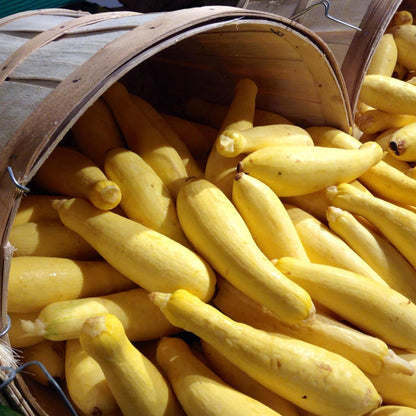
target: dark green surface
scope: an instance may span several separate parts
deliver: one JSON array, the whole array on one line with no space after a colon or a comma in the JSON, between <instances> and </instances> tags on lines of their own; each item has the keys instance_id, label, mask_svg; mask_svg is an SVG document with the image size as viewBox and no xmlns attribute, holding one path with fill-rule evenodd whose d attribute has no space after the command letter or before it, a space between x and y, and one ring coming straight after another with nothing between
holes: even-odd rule
<instances>
[{"instance_id":1,"label":"dark green surface","mask_svg":"<svg viewBox=\"0 0 416 416\"><path fill-rule=\"evenodd\" d=\"M64 7L75 2L70 0L38 0L34 1L26 0L28 1L20 0L0 0L0 18L13 14L18 13L23 11L40 9L47 8L57 8Z\"/></svg>"},{"instance_id":2,"label":"dark green surface","mask_svg":"<svg viewBox=\"0 0 416 416\"><path fill-rule=\"evenodd\" d=\"M16 412L13 410L1 404L0 405L0 416L21 416L21 414Z\"/></svg>"}]
</instances>

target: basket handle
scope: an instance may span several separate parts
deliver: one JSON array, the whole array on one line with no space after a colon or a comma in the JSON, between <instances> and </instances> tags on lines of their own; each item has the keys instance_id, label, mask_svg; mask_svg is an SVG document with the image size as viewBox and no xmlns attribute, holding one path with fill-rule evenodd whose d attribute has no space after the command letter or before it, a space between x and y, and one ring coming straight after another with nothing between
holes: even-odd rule
<instances>
[{"instance_id":1,"label":"basket handle","mask_svg":"<svg viewBox=\"0 0 416 416\"><path fill-rule=\"evenodd\" d=\"M65 394L62 389L54 378L50 374L47 370L45 366L39 361L30 361L20 365L17 369L10 366L0 366L0 371L2 371L6 376L5 380L0 383L0 391L16 378L17 373L23 370L27 367L31 365L38 365L44 373L47 376L48 380L62 399L69 410L72 416L78 416L78 414Z\"/></svg>"},{"instance_id":2,"label":"basket handle","mask_svg":"<svg viewBox=\"0 0 416 416\"><path fill-rule=\"evenodd\" d=\"M318 5L323 5L324 9L324 14L326 18L354 29L361 32L361 28L339 19L334 17L329 14L330 2L329 0L322 0L307 7L296 13L289 18L292 20L296 20L303 15L309 11L314 7Z\"/></svg>"}]
</instances>

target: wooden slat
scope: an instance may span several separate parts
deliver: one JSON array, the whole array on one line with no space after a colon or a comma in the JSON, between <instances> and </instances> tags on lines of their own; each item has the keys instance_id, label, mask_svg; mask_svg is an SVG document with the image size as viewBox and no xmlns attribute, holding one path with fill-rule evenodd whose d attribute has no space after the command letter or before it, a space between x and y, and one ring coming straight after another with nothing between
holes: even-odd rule
<instances>
[{"instance_id":1,"label":"wooden slat","mask_svg":"<svg viewBox=\"0 0 416 416\"><path fill-rule=\"evenodd\" d=\"M36 85L24 84L10 81L6 81L0 85L0 124L2 127L0 130L0 149L2 149L7 145L7 141L14 135L17 129L33 111L39 103L43 101L47 95L51 92L52 88L48 88Z\"/></svg>"},{"instance_id":2,"label":"wooden slat","mask_svg":"<svg viewBox=\"0 0 416 416\"><path fill-rule=\"evenodd\" d=\"M26 38L19 37L3 33L0 33L0 62L4 61L17 49L27 42Z\"/></svg>"},{"instance_id":3,"label":"wooden slat","mask_svg":"<svg viewBox=\"0 0 416 416\"><path fill-rule=\"evenodd\" d=\"M75 19L79 18L79 16L71 16L48 14L50 15L44 14L41 15L38 14L34 15L29 15L25 17L21 17L20 19L15 19L0 26L0 31L5 32L31 32L40 33L66 23Z\"/></svg>"},{"instance_id":4,"label":"wooden slat","mask_svg":"<svg viewBox=\"0 0 416 416\"><path fill-rule=\"evenodd\" d=\"M267 50L267 57L271 59L300 60L299 54L292 46L282 39L280 43L276 43L276 36L269 30L263 28L260 32L260 28L253 30L249 28L243 29L245 34L243 44L241 44L241 33L226 31L222 29L218 32L207 32L200 35L196 38L192 38L185 40L181 46L176 48L170 48L166 51L166 55L175 54L178 59L183 59L188 60L188 54L194 55L196 59L200 59L200 55L231 56L235 56L238 52L238 56L250 58L258 52L259 46Z\"/></svg>"},{"instance_id":5,"label":"wooden slat","mask_svg":"<svg viewBox=\"0 0 416 416\"><path fill-rule=\"evenodd\" d=\"M341 68L347 87L350 99L351 107L354 111L356 105L363 78L376 48L391 18L400 5L401 0L373 0L372 5L363 18L361 25L365 30L356 33Z\"/></svg>"},{"instance_id":6,"label":"wooden slat","mask_svg":"<svg viewBox=\"0 0 416 416\"><path fill-rule=\"evenodd\" d=\"M77 27L67 31L68 34L82 34L97 31L109 30L130 29L152 20L157 17L158 13L149 13L143 14L137 13L131 16L121 17L116 19L97 22L87 26L83 26Z\"/></svg>"},{"instance_id":7,"label":"wooden slat","mask_svg":"<svg viewBox=\"0 0 416 416\"><path fill-rule=\"evenodd\" d=\"M105 31L88 33L83 36L77 35L72 36L66 35L36 50L27 56L8 76L9 79L16 80L22 79L27 80L33 79L42 80L62 81L73 71L85 62L103 47L112 41L128 32L128 30L119 30Z\"/></svg>"},{"instance_id":8,"label":"wooden slat","mask_svg":"<svg viewBox=\"0 0 416 416\"><path fill-rule=\"evenodd\" d=\"M58 8L49 8L47 9L29 10L22 12L17 13L4 17L0 19L0 27L1 27L14 21L32 16L47 16L51 15L75 18L90 14L87 12L78 10L74 10Z\"/></svg>"},{"instance_id":9,"label":"wooden slat","mask_svg":"<svg viewBox=\"0 0 416 416\"><path fill-rule=\"evenodd\" d=\"M93 15L86 15L54 27L39 34L25 43L20 47L1 64L0 71L0 84L5 80L18 65L26 59L28 55L41 48L54 40L59 38L67 31L74 28L94 23L98 21L103 21L137 14L133 12L124 12L114 13L108 12L106 13L100 13Z\"/></svg>"},{"instance_id":10,"label":"wooden slat","mask_svg":"<svg viewBox=\"0 0 416 416\"><path fill-rule=\"evenodd\" d=\"M198 65L194 66L175 64L175 60L158 59L158 65L153 67L158 79L163 79L163 89L176 91L175 95L190 95L198 91L208 99L207 94L211 97L216 92L215 84L224 83L232 86L238 78L249 77L255 81L263 91L270 91L270 95L276 94L283 100L288 97L299 100L299 102L308 101L320 103L320 97L311 74L302 61L279 61L257 58L247 59L238 57L220 58L212 56L210 65Z\"/></svg>"}]
</instances>

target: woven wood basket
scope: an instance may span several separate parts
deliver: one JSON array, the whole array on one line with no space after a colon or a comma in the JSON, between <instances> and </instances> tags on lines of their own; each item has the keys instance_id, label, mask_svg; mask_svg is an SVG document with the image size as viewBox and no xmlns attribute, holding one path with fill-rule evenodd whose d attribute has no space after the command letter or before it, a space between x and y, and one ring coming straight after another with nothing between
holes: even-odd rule
<instances>
[{"instance_id":1,"label":"woven wood basket","mask_svg":"<svg viewBox=\"0 0 416 416\"><path fill-rule=\"evenodd\" d=\"M164 13L144 14L129 12L109 12L93 15L58 9L41 10L17 14L0 20L0 174L0 225L1 235L0 268L1 303L0 328L7 327L7 297L8 273L13 250L8 241L9 231L22 195L21 187L28 186L37 170L79 117L114 82L121 79L134 91L158 106L161 101L178 104L191 95L220 103L229 104L235 83L240 77L251 77L259 87L257 103L259 108L274 111L305 125L330 125L349 132L352 125L352 115L345 85L340 69L329 47L313 32L299 24L274 14L234 7L205 7ZM6 391L10 405L25 415L65 415L64 404L54 398L51 390L37 389L28 378L19 375ZM7 333L0 346L5 350L0 365L7 365L13 361Z\"/></svg>"},{"instance_id":2,"label":"woven wood basket","mask_svg":"<svg viewBox=\"0 0 416 416\"><path fill-rule=\"evenodd\" d=\"M239 7L255 10L261 10L294 19L314 32L324 40L334 55L340 68L346 84L352 110L354 112L363 77L382 35L395 12L400 9L406 9L413 12L416 8L414 0L327 0L323 1L313 0L285 0L277 2L273 2L266 0L240 0Z\"/></svg>"}]
</instances>

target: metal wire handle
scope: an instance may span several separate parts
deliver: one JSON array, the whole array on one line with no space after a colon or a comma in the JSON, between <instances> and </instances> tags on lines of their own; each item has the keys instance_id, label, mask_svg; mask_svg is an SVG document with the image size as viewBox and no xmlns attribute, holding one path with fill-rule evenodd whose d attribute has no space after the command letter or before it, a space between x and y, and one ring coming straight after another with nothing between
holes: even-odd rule
<instances>
[{"instance_id":1,"label":"metal wire handle","mask_svg":"<svg viewBox=\"0 0 416 416\"><path fill-rule=\"evenodd\" d=\"M323 0L318 2L317 2L295 14L290 17L291 20L295 20L302 16L302 15L306 13L314 7L318 5L323 5L324 7L325 12L324 13L326 18L354 29L361 32L361 28L358 27L347 22L341 20L330 15L329 13L330 1L328 0Z\"/></svg>"},{"instance_id":2,"label":"metal wire handle","mask_svg":"<svg viewBox=\"0 0 416 416\"><path fill-rule=\"evenodd\" d=\"M7 170L12 181L15 186L20 190L26 193L29 193L30 191L31 190L27 187L19 183L16 179L13 172L12 168L9 166L8 165Z\"/></svg>"},{"instance_id":3,"label":"metal wire handle","mask_svg":"<svg viewBox=\"0 0 416 416\"><path fill-rule=\"evenodd\" d=\"M4 328L0 330L0 338L1 338L7 334L11 326L11 319L9 315L7 315L7 323Z\"/></svg>"},{"instance_id":4,"label":"metal wire handle","mask_svg":"<svg viewBox=\"0 0 416 416\"><path fill-rule=\"evenodd\" d=\"M75 410L63 391L59 385L56 381L50 374L42 363L38 361L30 361L23 364L16 369L12 367L6 366L0 366L0 370L5 372L9 376L0 385L0 391L5 387L12 381L14 380L18 372L22 371L27 367L31 365L38 365L47 377L49 381L55 389L59 395L65 403L69 410L72 416L79 416Z\"/></svg>"}]
</instances>

